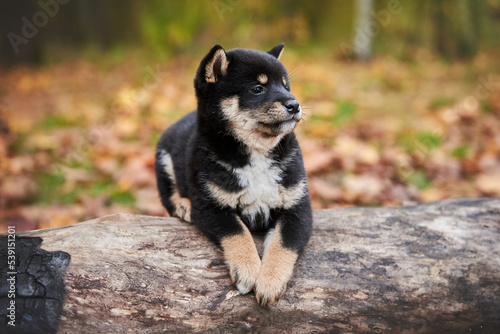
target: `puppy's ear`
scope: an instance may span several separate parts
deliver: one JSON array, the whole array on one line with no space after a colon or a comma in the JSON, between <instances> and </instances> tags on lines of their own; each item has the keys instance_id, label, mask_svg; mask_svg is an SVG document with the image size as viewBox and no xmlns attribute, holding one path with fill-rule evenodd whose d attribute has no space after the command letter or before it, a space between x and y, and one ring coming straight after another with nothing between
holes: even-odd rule
<instances>
[{"instance_id":1,"label":"puppy's ear","mask_svg":"<svg viewBox=\"0 0 500 334\"><path fill-rule=\"evenodd\" d=\"M284 48L284 43L282 43L278 45L271 49L268 53L269 54L273 56L279 60L283 52Z\"/></svg>"},{"instance_id":2,"label":"puppy's ear","mask_svg":"<svg viewBox=\"0 0 500 334\"><path fill-rule=\"evenodd\" d=\"M226 75L229 62L227 58L225 50L219 45L215 45L207 55L204 60L205 66L205 70L204 77L206 82L210 83L214 83L221 77Z\"/></svg>"}]
</instances>

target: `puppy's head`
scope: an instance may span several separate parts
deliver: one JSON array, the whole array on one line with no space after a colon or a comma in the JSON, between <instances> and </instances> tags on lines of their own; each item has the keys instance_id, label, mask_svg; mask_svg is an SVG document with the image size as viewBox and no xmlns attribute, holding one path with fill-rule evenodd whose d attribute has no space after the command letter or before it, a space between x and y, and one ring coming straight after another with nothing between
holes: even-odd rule
<instances>
[{"instance_id":1,"label":"puppy's head","mask_svg":"<svg viewBox=\"0 0 500 334\"><path fill-rule=\"evenodd\" d=\"M243 141L274 138L280 137L293 131L297 123L301 120L302 114L300 105L296 98L290 93L290 84L288 74L284 66L279 60L285 44L280 44L268 52L246 49L234 49L227 52L221 47L216 44L199 65L195 81L195 86L200 112L211 113L214 106L218 106L217 110L221 119L226 122L230 130L234 132L239 139Z\"/></svg>"}]
</instances>

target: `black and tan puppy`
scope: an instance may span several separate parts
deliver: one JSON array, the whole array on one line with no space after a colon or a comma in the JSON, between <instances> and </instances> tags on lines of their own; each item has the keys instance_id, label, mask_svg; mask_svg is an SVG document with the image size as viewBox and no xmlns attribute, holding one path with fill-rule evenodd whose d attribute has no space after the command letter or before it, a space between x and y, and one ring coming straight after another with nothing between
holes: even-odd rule
<instances>
[{"instance_id":1,"label":"black and tan puppy","mask_svg":"<svg viewBox=\"0 0 500 334\"><path fill-rule=\"evenodd\" d=\"M233 281L240 292L244 295L253 289L260 304L267 306L277 301L284 292L299 253L307 245L312 229L312 214L306 178L301 152L293 130L302 117L301 108L298 101L290 92L290 83L286 69L279 60L284 47L282 43L267 53L248 49L234 49L227 52L220 46L215 45L202 61L197 71L194 82L198 104L198 110L189 114L165 131L158 143L156 155L156 170L158 186L162 202L171 215L193 223L216 244L222 248ZM251 235L251 231L267 231L262 260L259 256Z\"/></svg>"}]
</instances>

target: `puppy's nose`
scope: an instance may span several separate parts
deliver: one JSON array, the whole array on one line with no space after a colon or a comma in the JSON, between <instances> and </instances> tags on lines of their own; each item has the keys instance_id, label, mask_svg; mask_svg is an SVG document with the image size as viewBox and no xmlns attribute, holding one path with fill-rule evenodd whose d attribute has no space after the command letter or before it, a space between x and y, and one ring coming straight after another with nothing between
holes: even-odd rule
<instances>
[{"instance_id":1,"label":"puppy's nose","mask_svg":"<svg viewBox=\"0 0 500 334\"><path fill-rule=\"evenodd\" d=\"M300 112L301 110L301 108L299 102L296 100L288 100L284 105L284 106L289 113L295 114Z\"/></svg>"}]
</instances>

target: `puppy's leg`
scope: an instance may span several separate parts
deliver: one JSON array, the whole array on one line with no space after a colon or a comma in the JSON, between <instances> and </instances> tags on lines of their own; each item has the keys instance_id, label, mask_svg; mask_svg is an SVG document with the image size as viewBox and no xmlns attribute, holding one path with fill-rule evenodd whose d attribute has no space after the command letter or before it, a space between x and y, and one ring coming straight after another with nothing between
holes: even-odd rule
<instances>
[{"instance_id":1,"label":"puppy's leg","mask_svg":"<svg viewBox=\"0 0 500 334\"><path fill-rule=\"evenodd\" d=\"M279 300L285 291L287 283L292 275L294 266L300 252L307 244L312 231L312 212L307 191L303 198L297 205L282 212L274 229L269 232L264 243L264 253L261 267L255 288L256 297L259 303L264 306L268 306Z\"/></svg>"},{"instance_id":2,"label":"puppy's leg","mask_svg":"<svg viewBox=\"0 0 500 334\"><path fill-rule=\"evenodd\" d=\"M158 188L160 193L161 200L163 205L167 210L171 216L179 218L187 222L191 222L191 203L189 199L181 196L177 187L173 163L170 154L163 150L158 150L156 156L155 167L156 171Z\"/></svg>"},{"instance_id":3,"label":"puppy's leg","mask_svg":"<svg viewBox=\"0 0 500 334\"><path fill-rule=\"evenodd\" d=\"M282 241L282 223L279 221L274 230L269 232L265 241L265 246L261 269L257 280L255 289L256 297L259 303L264 306L268 306L279 300L285 291L287 283L292 275L294 266L298 256L298 250L285 248Z\"/></svg>"},{"instance_id":4,"label":"puppy's leg","mask_svg":"<svg viewBox=\"0 0 500 334\"><path fill-rule=\"evenodd\" d=\"M229 268L231 279L241 294L245 294L249 292L253 289L259 273L261 261L249 229L233 211L208 202L202 197L194 197L192 209L192 217L193 221L204 234L218 246L222 248L225 260Z\"/></svg>"},{"instance_id":5,"label":"puppy's leg","mask_svg":"<svg viewBox=\"0 0 500 334\"><path fill-rule=\"evenodd\" d=\"M191 221L191 203L189 199L184 197L181 197L178 191L175 191L171 198L170 198L173 204L175 209L173 214L171 215L177 217L186 222L190 223Z\"/></svg>"},{"instance_id":6,"label":"puppy's leg","mask_svg":"<svg viewBox=\"0 0 500 334\"><path fill-rule=\"evenodd\" d=\"M254 242L250 232L238 217L235 217L241 228L241 232L233 235L226 236L221 239L221 246L223 250L225 259L229 267L231 279L241 294L246 294L252 290L258 277L261 265L261 261Z\"/></svg>"}]
</instances>

